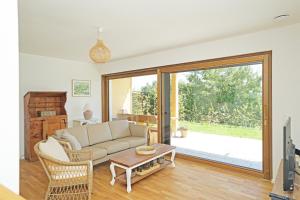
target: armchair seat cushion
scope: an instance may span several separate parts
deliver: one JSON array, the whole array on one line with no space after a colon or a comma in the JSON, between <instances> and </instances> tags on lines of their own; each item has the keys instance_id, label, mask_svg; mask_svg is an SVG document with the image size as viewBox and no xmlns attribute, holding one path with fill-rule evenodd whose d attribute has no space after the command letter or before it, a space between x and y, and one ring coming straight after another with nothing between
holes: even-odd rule
<instances>
[{"instance_id":1,"label":"armchair seat cushion","mask_svg":"<svg viewBox=\"0 0 300 200\"><path fill-rule=\"evenodd\" d=\"M92 160L95 160L103 158L107 156L107 151L106 149L94 146L91 146L83 148L83 150L91 150L92 152Z\"/></svg>"},{"instance_id":2,"label":"armchair seat cushion","mask_svg":"<svg viewBox=\"0 0 300 200\"><path fill-rule=\"evenodd\" d=\"M139 146L144 145L147 143L146 138L142 137L127 137L119 139L118 139L115 141L124 142L128 142L130 147L131 148Z\"/></svg>"},{"instance_id":3,"label":"armchair seat cushion","mask_svg":"<svg viewBox=\"0 0 300 200\"><path fill-rule=\"evenodd\" d=\"M113 141L109 141L101 143L94 145L95 147L102 148L107 150L107 154L110 154L118 152L129 148L130 146L128 142L124 141L111 140Z\"/></svg>"}]
</instances>

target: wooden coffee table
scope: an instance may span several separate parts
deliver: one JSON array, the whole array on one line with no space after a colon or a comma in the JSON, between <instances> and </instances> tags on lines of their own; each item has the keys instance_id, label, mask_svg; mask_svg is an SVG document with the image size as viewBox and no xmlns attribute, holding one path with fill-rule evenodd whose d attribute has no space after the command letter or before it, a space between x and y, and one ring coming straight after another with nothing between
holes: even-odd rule
<instances>
[{"instance_id":1,"label":"wooden coffee table","mask_svg":"<svg viewBox=\"0 0 300 200\"><path fill-rule=\"evenodd\" d=\"M168 145L164 144L154 144L155 150L156 148L156 153L152 155L140 155L136 154L135 148L129 149L115 154L111 156L110 160L111 162L110 166L110 170L112 175L111 185L114 185L116 179L117 180L127 185L127 193L131 192L131 184L133 184L154 173L164 168L170 164L173 167L175 167L174 158L175 160L175 147L173 146ZM133 177L131 177L132 169L136 168L144 164L163 156L168 154L171 154L171 159L169 160L165 160L163 164L160 164L160 167L144 175L137 175ZM115 166L126 170L126 172L117 176L116 177Z\"/></svg>"}]
</instances>

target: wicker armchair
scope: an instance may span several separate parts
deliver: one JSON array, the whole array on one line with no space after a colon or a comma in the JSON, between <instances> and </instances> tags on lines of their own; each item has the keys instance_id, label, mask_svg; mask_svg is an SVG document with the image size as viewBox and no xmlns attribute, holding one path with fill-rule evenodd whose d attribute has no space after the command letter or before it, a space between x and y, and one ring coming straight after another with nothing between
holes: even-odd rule
<instances>
[{"instance_id":1,"label":"wicker armchair","mask_svg":"<svg viewBox=\"0 0 300 200\"><path fill-rule=\"evenodd\" d=\"M93 166L91 160L91 151L73 151L69 143L63 141L59 141L64 148L69 157L71 162L65 162L57 160L53 158L42 153L39 149L39 144L46 141L41 141L34 146L34 149L49 179L49 183L47 191L45 196L45 200L91 200L92 185L93 171Z\"/></svg>"}]
</instances>

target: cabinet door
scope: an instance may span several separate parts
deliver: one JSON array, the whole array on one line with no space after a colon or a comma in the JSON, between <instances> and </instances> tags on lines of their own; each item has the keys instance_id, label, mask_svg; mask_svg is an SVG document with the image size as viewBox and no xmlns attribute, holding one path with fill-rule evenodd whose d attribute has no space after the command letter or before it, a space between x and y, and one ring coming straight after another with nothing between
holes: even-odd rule
<instances>
[{"instance_id":1,"label":"cabinet door","mask_svg":"<svg viewBox=\"0 0 300 200\"><path fill-rule=\"evenodd\" d=\"M42 140L42 126L43 124L41 120L33 120L29 122L29 127L26 131L26 152L26 159L28 159L31 161L35 161L37 160L37 156L34 151L34 148L35 144Z\"/></svg>"},{"instance_id":2,"label":"cabinet door","mask_svg":"<svg viewBox=\"0 0 300 200\"><path fill-rule=\"evenodd\" d=\"M34 148L35 144L39 142L40 141L42 140L39 138L32 138L29 143L29 149L30 153L29 158L31 161L36 161L38 158L34 150Z\"/></svg>"},{"instance_id":3,"label":"cabinet door","mask_svg":"<svg viewBox=\"0 0 300 200\"><path fill-rule=\"evenodd\" d=\"M30 139L33 140L37 140L37 139L41 140L42 138L42 134L43 124L41 120L37 120L35 121L31 121L30 125L30 129L29 131L30 135Z\"/></svg>"},{"instance_id":4,"label":"cabinet door","mask_svg":"<svg viewBox=\"0 0 300 200\"><path fill-rule=\"evenodd\" d=\"M47 137L52 135L56 133L54 132L57 130L66 128L66 119L58 118L59 119L53 118L55 119L48 119L44 121L43 122L43 139L46 139Z\"/></svg>"}]
</instances>

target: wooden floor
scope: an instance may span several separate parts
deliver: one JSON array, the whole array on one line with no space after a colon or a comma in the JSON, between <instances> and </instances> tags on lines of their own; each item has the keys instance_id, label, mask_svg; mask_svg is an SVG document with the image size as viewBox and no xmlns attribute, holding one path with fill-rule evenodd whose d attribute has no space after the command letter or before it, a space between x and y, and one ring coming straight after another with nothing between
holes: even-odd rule
<instances>
[{"instance_id":1,"label":"wooden floor","mask_svg":"<svg viewBox=\"0 0 300 200\"><path fill-rule=\"evenodd\" d=\"M94 178L92 199L96 200L100 199L123 200L144 200L149 199L153 200L157 199L176 200L193 199L206 200L242 200L255 199L260 200L269 199L268 194L271 190L272 186L271 182L263 179L214 167L209 165L182 159L183 158L176 158L176 168L169 167L137 183L132 186L132 192L128 194L124 185L117 183L113 186L109 184L111 177L108 163L97 165L94 169ZM21 173L20 190L22 196L29 200L40 200L44 198L44 194L47 186L48 180L39 162L30 162L22 160L20 163Z\"/></svg>"}]
</instances>

